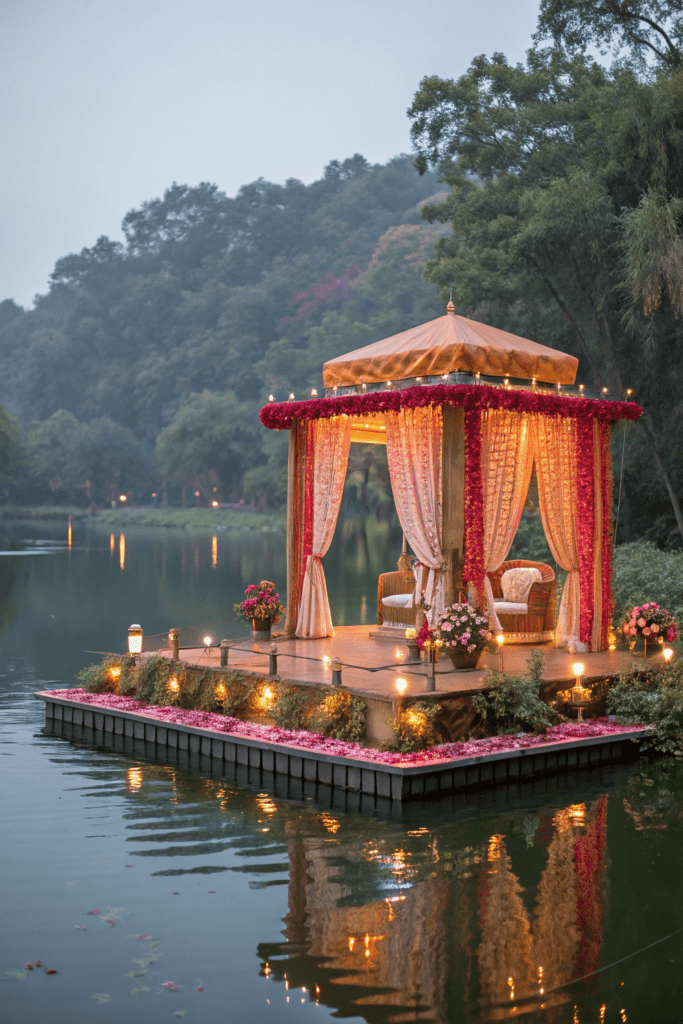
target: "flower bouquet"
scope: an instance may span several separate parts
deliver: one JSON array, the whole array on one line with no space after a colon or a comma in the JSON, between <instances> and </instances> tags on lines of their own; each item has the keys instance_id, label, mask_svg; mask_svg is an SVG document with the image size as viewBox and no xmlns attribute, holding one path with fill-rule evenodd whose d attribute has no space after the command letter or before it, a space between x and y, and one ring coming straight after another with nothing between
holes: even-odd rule
<instances>
[{"instance_id":1,"label":"flower bouquet","mask_svg":"<svg viewBox=\"0 0 683 1024\"><path fill-rule=\"evenodd\" d=\"M271 626L279 621L285 610L276 591L272 582L264 580L257 585L253 584L248 586L245 591L245 599L240 603L235 604L234 610L239 618L248 623L252 623L254 634L263 633L270 635ZM254 637L258 639L265 639L268 637Z\"/></svg>"},{"instance_id":2,"label":"flower bouquet","mask_svg":"<svg viewBox=\"0 0 683 1024\"><path fill-rule=\"evenodd\" d=\"M633 608L628 614L628 620L622 627L622 632L632 648L639 636L643 636L645 653L647 653L648 644L652 645L651 649L656 651L658 645L675 640L677 636L677 624L672 614L654 602L650 602Z\"/></svg>"},{"instance_id":3,"label":"flower bouquet","mask_svg":"<svg viewBox=\"0 0 683 1024\"><path fill-rule=\"evenodd\" d=\"M443 650L451 658L454 668L472 668L476 667L483 648L491 637L487 619L468 603L456 603L445 610L440 619L436 632L437 638L442 641Z\"/></svg>"}]
</instances>

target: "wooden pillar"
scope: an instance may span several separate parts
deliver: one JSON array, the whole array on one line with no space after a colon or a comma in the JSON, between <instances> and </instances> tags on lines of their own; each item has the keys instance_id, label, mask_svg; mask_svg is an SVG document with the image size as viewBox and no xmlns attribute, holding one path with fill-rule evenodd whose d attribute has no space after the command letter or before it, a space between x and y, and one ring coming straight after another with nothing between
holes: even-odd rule
<instances>
[{"instance_id":1,"label":"wooden pillar","mask_svg":"<svg viewBox=\"0 0 683 1024\"><path fill-rule=\"evenodd\" d=\"M442 529L442 548L446 565L445 582L445 603L446 607L456 602L461 587L464 562L464 537L465 457L464 412L462 408L445 405L441 408L443 414Z\"/></svg>"}]
</instances>

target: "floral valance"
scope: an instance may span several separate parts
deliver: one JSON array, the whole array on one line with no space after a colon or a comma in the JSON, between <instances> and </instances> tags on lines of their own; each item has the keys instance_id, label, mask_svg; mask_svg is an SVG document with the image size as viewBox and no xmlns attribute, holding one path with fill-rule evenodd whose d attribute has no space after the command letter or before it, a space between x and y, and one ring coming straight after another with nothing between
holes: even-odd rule
<instances>
[{"instance_id":1,"label":"floral valance","mask_svg":"<svg viewBox=\"0 0 683 1024\"><path fill-rule=\"evenodd\" d=\"M314 420L344 415L365 415L414 408L447 405L462 407L467 411L497 409L606 422L621 420L638 420L643 410L636 402L618 402L552 394L538 390L507 389L485 384L457 384L453 385L422 385L410 388L372 392L367 394L335 396L297 401L270 403L260 410L260 420L265 427L276 430L289 429L296 420Z\"/></svg>"}]
</instances>

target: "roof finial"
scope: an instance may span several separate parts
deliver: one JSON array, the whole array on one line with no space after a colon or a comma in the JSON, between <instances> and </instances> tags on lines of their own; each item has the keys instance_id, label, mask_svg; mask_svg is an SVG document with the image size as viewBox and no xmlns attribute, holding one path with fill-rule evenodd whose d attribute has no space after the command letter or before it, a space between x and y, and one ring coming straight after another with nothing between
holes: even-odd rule
<instances>
[{"instance_id":1,"label":"roof finial","mask_svg":"<svg viewBox=\"0 0 683 1024\"><path fill-rule=\"evenodd\" d=\"M453 289L451 286L450 291L449 301L447 307L447 314L451 315L455 315L455 306L453 302Z\"/></svg>"}]
</instances>

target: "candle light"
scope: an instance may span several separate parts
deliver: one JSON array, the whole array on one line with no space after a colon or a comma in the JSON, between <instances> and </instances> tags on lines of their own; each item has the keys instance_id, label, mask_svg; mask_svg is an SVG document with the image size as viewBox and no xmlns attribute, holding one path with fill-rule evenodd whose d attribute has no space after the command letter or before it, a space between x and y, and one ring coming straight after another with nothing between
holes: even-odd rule
<instances>
[{"instance_id":1,"label":"candle light","mask_svg":"<svg viewBox=\"0 0 683 1024\"><path fill-rule=\"evenodd\" d=\"M669 663L672 657L674 652L671 648L666 648L661 652L667 664Z\"/></svg>"},{"instance_id":2,"label":"candle light","mask_svg":"<svg viewBox=\"0 0 683 1024\"><path fill-rule=\"evenodd\" d=\"M498 646L499 656L499 671L502 672L504 671L504 647L505 639L504 634L501 632L496 635L496 642Z\"/></svg>"}]
</instances>

